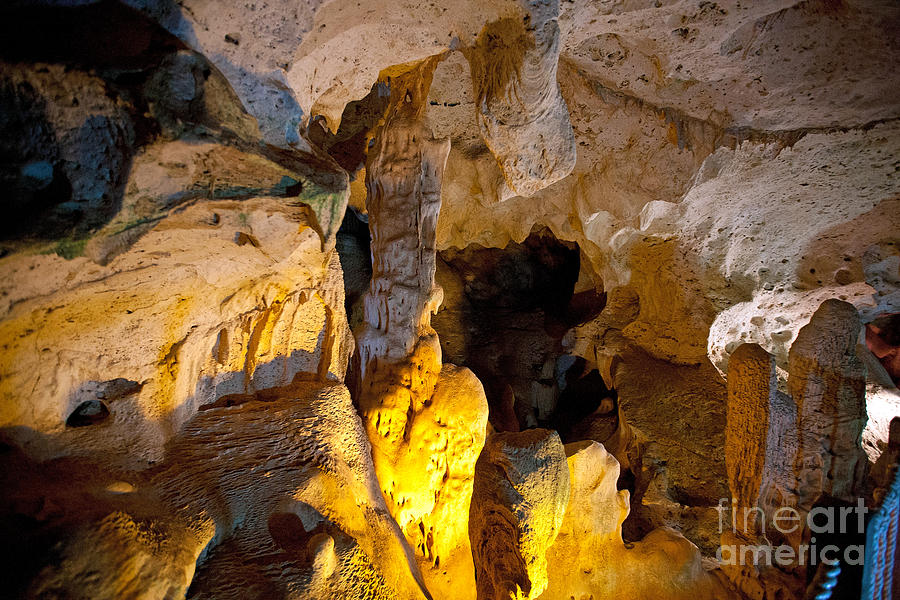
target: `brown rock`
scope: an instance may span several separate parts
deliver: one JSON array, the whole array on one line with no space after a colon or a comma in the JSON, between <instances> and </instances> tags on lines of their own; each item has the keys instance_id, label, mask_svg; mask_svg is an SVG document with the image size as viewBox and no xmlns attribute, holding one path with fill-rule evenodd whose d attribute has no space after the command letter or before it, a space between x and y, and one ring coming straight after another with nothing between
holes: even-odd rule
<instances>
[{"instance_id":1,"label":"brown rock","mask_svg":"<svg viewBox=\"0 0 900 600\"><path fill-rule=\"evenodd\" d=\"M548 576L546 554L558 534L569 499L569 473L562 444L557 433L547 430L534 429L516 433L498 433L489 438L476 465L474 486L469 519L469 532L476 572L478 600L498 600L512 597L526 599L537 598L546 588Z\"/></svg>"},{"instance_id":2,"label":"brown rock","mask_svg":"<svg viewBox=\"0 0 900 600\"><path fill-rule=\"evenodd\" d=\"M727 381L728 394L725 459L731 496L732 510L740 511L738 521L741 533L751 539L768 528L768 523L759 521L759 511L752 511L745 527L743 517L744 509L762 508L764 515L771 516L778 507L777 500L771 487L777 486L784 492L791 483L792 474L790 461L797 447L797 430L796 409L791 399L778 391L774 358L756 344L743 344L731 356Z\"/></svg>"},{"instance_id":3,"label":"brown rock","mask_svg":"<svg viewBox=\"0 0 900 600\"><path fill-rule=\"evenodd\" d=\"M865 368L857 353L857 344L861 329L858 312L851 304L837 300L828 300L821 305L807 325L801 329L790 351L788 387L798 411L799 447L793 463L798 487L797 506L808 511L822 496L851 501L861 490L867 467L867 459L861 447L861 436L866 420L865 395Z\"/></svg>"}]
</instances>

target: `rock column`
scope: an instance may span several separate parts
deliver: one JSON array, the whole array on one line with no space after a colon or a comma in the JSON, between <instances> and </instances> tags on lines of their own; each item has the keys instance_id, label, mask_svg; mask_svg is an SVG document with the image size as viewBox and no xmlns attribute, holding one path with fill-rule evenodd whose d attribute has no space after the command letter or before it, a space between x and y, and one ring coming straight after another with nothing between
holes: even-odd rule
<instances>
[{"instance_id":1,"label":"rock column","mask_svg":"<svg viewBox=\"0 0 900 600\"><path fill-rule=\"evenodd\" d=\"M813 315L809 323L801 329L789 352L789 391L797 406L799 429L799 446L794 463L797 482L799 508L808 511L823 497L852 501L861 492L867 464L866 456L861 447L861 435L866 422L865 391L866 370L856 351L861 325L857 311L851 304L833 299L824 302Z\"/></svg>"},{"instance_id":2,"label":"rock column","mask_svg":"<svg viewBox=\"0 0 900 600\"><path fill-rule=\"evenodd\" d=\"M468 538L468 518L475 464L485 440L488 405L480 382L468 369L442 364L439 340L431 325L431 316L442 301L442 289L434 283L436 223L440 207L442 177L451 142L434 138L422 119L433 71L441 57L433 57L398 73L382 74L390 90L390 102L371 142L366 167L367 207L372 238L373 275L364 310L365 323L357 336L361 369L358 404L371 443L376 473L389 509L415 552L427 586L435 598L474 598L474 572Z\"/></svg>"}]
</instances>

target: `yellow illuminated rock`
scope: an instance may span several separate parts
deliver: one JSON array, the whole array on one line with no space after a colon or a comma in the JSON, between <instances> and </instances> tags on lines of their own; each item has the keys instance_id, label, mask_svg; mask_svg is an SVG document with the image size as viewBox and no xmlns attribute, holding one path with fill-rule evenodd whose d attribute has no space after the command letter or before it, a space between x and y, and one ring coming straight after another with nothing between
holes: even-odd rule
<instances>
[{"instance_id":1,"label":"yellow illuminated rock","mask_svg":"<svg viewBox=\"0 0 900 600\"><path fill-rule=\"evenodd\" d=\"M627 491L617 491L616 486L619 475L619 463L597 442L579 442L565 446L570 476L571 488L568 506L556 540L547 552L548 585L546 591L539 597L543 600L567 600L571 598L593 598L597 600L620 598L650 598L662 600L691 600L737 598L716 576L705 571L698 548L676 532L668 529L655 529L639 542L626 546L623 541L621 527L629 512L629 495Z\"/></svg>"}]
</instances>

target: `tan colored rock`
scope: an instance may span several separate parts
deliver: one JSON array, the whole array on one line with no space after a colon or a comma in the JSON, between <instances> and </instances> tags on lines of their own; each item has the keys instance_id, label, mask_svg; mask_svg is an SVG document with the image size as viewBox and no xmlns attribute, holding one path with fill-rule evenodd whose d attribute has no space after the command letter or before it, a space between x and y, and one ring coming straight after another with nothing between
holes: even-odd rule
<instances>
[{"instance_id":1,"label":"tan colored rock","mask_svg":"<svg viewBox=\"0 0 900 600\"><path fill-rule=\"evenodd\" d=\"M13 255L0 260L5 295L0 333L5 358L0 393L0 427L19 427L21 441L43 456L63 451L108 449L111 459L134 463L159 459L163 443L200 408L302 378L342 381L352 343L343 308L343 287L337 255L324 251L305 208L287 205L283 199L261 199L199 203L166 217L105 267L81 257L68 261L57 256ZM112 416L102 424L85 428L65 428L66 419L83 401L106 401ZM120 399L97 398L97 394L116 377L142 384ZM235 244L235 232L245 232L258 240L258 246ZM41 440L37 433L53 433L52 440Z\"/></svg>"},{"instance_id":2,"label":"tan colored rock","mask_svg":"<svg viewBox=\"0 0 900 600\"><path fill-rule=\"evenodd\" d=\"M631 549L620 543L625 509L612 460L594 446L577 447L563 468L554 442L553 475L542 481L538 458L495 449L489 502L479 505L486 412L482 387L469 371L445 365L429 316L442 300L434 279L434 248L523 241L538 225L580 245L583 288L610 294L608 310L567 337L566 348L586 359L619 394L615 432L589 425L578 430L604 438L633 476L636 493L629 533L672 524L709 553L715 500L731 490L740 508L788 503L807 510L824 495L847 499L862 492L865 463L859 440L876 457L896 407L896 392L857 346L860 324L900 310L897 69L897 6L889 0L544 2L455 0L438 6L408 2L178 1L126 0L218 67L202 90L206 61L186 50L172 51L141 85L140 118L162 125L162 138L137 152L125 114L133 101L114 98L103 78L141 79L142 73L36 65L0 75L13 83L11 114L47 103L47 125L29 142L37 160L4 169L24 197L64 174L86 207L108 209L124 195L120 214L104 213L82 259L5 253L0 257L0 428L38 457L69 455L63 466L100 457L82 501L64 506L65 492L11 499L10 515L23 508L39 524L98 499L96 512L67 528L57 565L47 565L35 593L66 595L81 584L89 597L182 596L200 557L197 597L461 598L491 584L524 596L573 597L726 597L702 568L696 547L667 529L655 529ZM344 388L323 392L272 390L308 379L321 384L343 380L351 349L332 237L346 206L347 176L315 148L322 125L337 133L349 101L387 90L396 97L376 130L366 170L376 265L360 341L359 423ZM178 120L201 105L213 122L201 136ZM474 536L503 548L500 560L471 545L469 514L481 515ZM226 77L259 128L232 101L215 104ZM536 500L513 516L514 498L512 478ZM84 240L62 239L46 251L78 256ZM537 385L533 405L547 417L556 399ZM506 510L492 538L483 522L491 505ZM743 570L733 578L745 592L760 592L744 583L767 574ZM562 473L569 475L571 502L560 502ZM163 463L144 476L131 470L154 461ZM5 138L15 141L37 118ZM502 404L515 406L509 385ZM171 130L192 130L173 142Z\"/></svg>"},{"instance_id":3,"label":"tan colored rock","mask_svg":"<svg viewBox=\"0 0 900 600\"><path fill-rule=\"evenodd\" d=\"M569 475L563 447L556 431L532 429L523 432L493 434L487 441L476 466L474 487L469 518L469 532L476 572L477 596L479 600L538 598L547 587L548 576L547 551L557 537L569 500Z\"/></svg>"},{"instance_id":4,"label":"tan colored rock","mask_svg":"<svg viewBox=\"0 0 900 600\"><path fill-rule=\"evenodd\" d=\"M722 518L722 547L736 554L742 547L776 544L782 541L772 519L780 508L793 506L792 490L795 484L792 459L798 448L798 424L795 404L792 399L778 390L774 358L756 344L743 344L731 355L727 380L728 400L725 454L731 495L723 507ZM801 592L799 582L791 582L780 572L769 564L724 564L721 569L743 593L750 597L760 597L780 594L786 597L796 597Z\"/></svg>"},{"instance_id":5,"label":"tan colored rock","mask_svg":"<svg viewBox=\"0 0 900 600\"><path fill-rule=\"evenodd\" d=\"M504 196L529 196L570 174L575 164L575 144L567 108L560 93L556 75L560 44L557 20L559 5L558 0L544 1L522 0L524 18L509 17L486 25L474 46L463 50L470 64L477 112L476 120L487 145L499 163L509 190Z\"/></svg>"},{"instance_id":6,"label":"tan colored rock","mask_svg":"<svg viewBox=\"0 0 900 600\"><path fill-rule=\"evenodd\" d=\"M115 256L125 251L140 237L178 206L200 200L242 200L259 197L283 197L284 206L307 210L306 221L320 235L323 249L334 247L336 233L347 205L348 189L347 175L330 159L298 152L292 154L263 147L256 149L212 142L187 136L174 141L161 141L143 148L134 159L126 184L121 207L109 222L87 242L84 254L99 264L106 264Z\"/></svg>"},{"instance_id":7,"label":"tan colored rock","mask_svg":"<svg viewBox=\"0 0 900 600\"><path fill-rule=\"evenodd\" d=\"M663 600L713 598L718 599L736 597L714 576L703 569L698 548L670 529L656 529L640 541L626 546L622 539L622 524L629 512L629 493L616 489L620 464L597 442L582 442L565 445L571 487L568 506L558 535L547 553L549 583L545 592L539 597L543 600L563 600L592 597L596 600L620 598L651 598Z\"/></svg>"},{"instance_id":8,"label":"tan colored rock","mask_svg":"<svg viewBox=\"0 0 900 600\"><path fill-rule=\"evenodd\" d=\"M165 465L153 473L153 480L162 497L188 519L209 518L216 523L216 535L209 547L195 584L201 597L236 598L253 588L264 596L280 589L287 598L427 598L411 549L388 513L376 479L366 435L345 387L341 385L302 384L271 391L276 400L210 409L199 413L173 442Z\"/></svg>"},{"instance_id":9,"label":"tan colored rock","mask_svg":"<svg viewBox=\"0 0 900 600\"><path fill-rule=\"evenodd\" d=\"M711 359L720 371L727 366L727 354L742 342L758 343L775 355L779 366L785 369L787 349L807 317L825 298L842 296L860 306L869 305L872 312L892 310L896 291L888 284L878 291L863 265L879 261L868 257L869 247L889 247L896 183L887 175L888 165L877 158L897 143L896 125L884 125L869 131L808 135L788 149L781 150L775 145L743 145L733 151L721 149L707 159L684 200L662 211L652 204L645 207L639 230L621 229L610 242L614 258L602 275L607 286L623 274L639 289L642 313L631 336L647 348L655 330L665 332L660 349L651 350L672 360L698 361L700 347L706 345ZM807 227L805 217L815 210L815 224ZM848 237L840 232L859 227L860 234ZM845 199L855 194L859 202L848 203ZM875 251L880 256L894 252L888 249Z\"/></svg>"},{"instance_id":10,"label":"tan colored rock","mask_svg":"<svg viewBox=\"0 0 900 600\"><path fill-rule=\"evenodd\" d=\"M895 239L898 226L898 184L887 174L891 167L879 157L894 152L900 141L896 124L885 124L866 132L852 131L841 134L808 135L788 149L772 154L763 147L741 147L732 154L721 150L709 159L685 202L694 225L685 239L701 249L699 260L721 274L710 281L711 294L721 309L711 327L708 343L710 357L719 369L727 368L727 354L740 342L757 343L776 356L777 366L786 370L788 348L819 305L829 298L843 299L858 307L867 322L880 314L896 311L898 289L886 264L897 255ZM779 189L770 186L773 181L792 181ZM747 183L746 193L736 193L742 181ZM808 226L807 215L816 214L814 224Z\"/></svg>"},{"instance_id":11,"label":"tan colored rock","mask_svg":"<svg viewBox=\"0 0 900 600\"><path fill-rule=\"evenodd\" d=\"M610 437L609 427L583 427L578 430L587 439L601 442L615 457L633 486L631 516L625 527L627 539L639 539L655 528L674 527L710 557L719 546L718 516L714 507L720 498L729 496L724 456L726 392L725 383L708 360L697 365L673 364L650 355L623 334L640 313L639 295L631 287L619 287L608 292L606 306L597 318L570 331L564 339L565 351L585 358L589 369L597 368L610 389L616 390L618 398L618 422Z\"/></svg>"},{"instance_id":12,"label":"tan colored rock","mask_svg":"<svg viewBox=\"0 0 900 600\"><path fill-rule=\"evenodd\" d=\"M718 517L715 506L720 498L729 496L724 452L726 437L726 391L724 383L709 362L696 366L673 365L653 358L635 348L620 354L614 371L621 413L620 425L630 429L629 434L620 433L628 445L610 445L617 455L623 455L635 478L632 516L627 533L631 539L636 539L659 527L671 527L681 532L708 555L712 555L719 544Z\"/></svg>"},{"instance_id":13,"label":"tan colored rock","mask_svg":"<svg viewBox=\"0 0 900 600\"><path fill-rule=\"evenodd\" d=\"M798 411L799 445L793 465L797 482L797 505L807 512L822 495L852 501L861 490L867 467L866 456L861 447L861 436L866 420L865 397L865 368L857 353L857 341L861 327L857 311L851 304L837 300L827 300L814 314L809 324L802 328L790 350L788 387Z\"/></svg>"},{"instance_id":14,"label":"tan colored rock","mask_svg":"<svg viewBox=\"0 0 900 600\"><path fill-rule=\"evenodd\" d=\"M897 191L888 157L897 153L896 106L877 93L829 95L822 90L843 87L835 72L874 78L880 62L897 53L879 30L871 39L863 32L895 10L884 4L763 3L752 6L637 3L614 8L577 2L564 4L559 20L561 33L560 86L569 108L579 156L573 174L532 197L504 200L498 171L465 133L475 125L458 118L455 133L443 115L443 133L463 142L451 151L438 234L439 248L477 243L492 247L524 239L535 225L546 225L561 239L577 241L604 289L633 284L641 294L641 317L631 327L630 336L656 357L688 363L701 362L705 346L716 367L725 372L728 354L741 342L758 343L775 355L780 369L785 370L790 342L815 309L828 297L845 297L864 311L865 321L896 310L897 276L894 203ZM434 98L453 107L435 107L442 113L461 111L470 98L455 94L450 80ZM876 52L870 60L840 49L839 38ZM806 64L802 78L788 65ZM753 81L749 88L731 81ZM775 45L782 60L772 60Z\"/></svg>"},{"instance_id":15,"label":"tan colored rock","mask_svg":"<svg viewBox=\"0 0 900 600\"><path fill-rule=\"evenodd\" d=\"M429 321L444 297L441 288L435 285L435 227L440 204L440 188L449 142L433 139L422 116L436 59L431 59L391 77L391 99L383 122L376 132L366 167L367 194L366 205L372 237L373 274L369 291L364 297L364 322L357 334L360 368L359 408L372 444L376 474L391 513L414 548L428 588L436 598L463 598L475 593L475 584L467 526L475 463L484 443L487 421L487 402L480 381L467 369L441 364L441 346Z\"/></svg>"},{"instance_id":16,"label":"tan colored rock","mask_svg":"<svg viewBox=\"0 0 900 600\"><path fill-rule=\"evenodd\" d=\"M476 462L484 443L487 426L488 409L482 385L470 370L450 364L444 364L429 402L407 422L407 433L389 449L379 443L377 473L388 502L396 505L392 512L414 551L428 589L434 598L475 598L475 572L469 540L468 521ZM388 411L380 413L382 419L391 417Z\"/></svg>"},{"instance_id":17,"label":"tan colored rock","mask_svg":"<svg viewBox=\"0 0 900 600\"><path fill-rule=\"evenodd\" d=\"M184 596L191 585L191 598L367 598L424 600L427 596L411 551L396 523L389 516L375 477L368 441L345 386L303 383L269 390L265 400L249 400L240 405L215 407L197 413L172 440L161 463L149 470L126 474L141 485L127 494L111 494L104 489L118 474L107 472L108 458L102 450L68 462L16 463L10 453L3 456L5 491L0 511L4 524L26 507L44 505L31 517L43 523L39 531L24 529L21 539L32 548L56 547L60 555L31 552L20 558L24 573L40 572L25 597L44 597L50 593L95 598Z\"/></svg>"},{"instance_id":18,"label":"tan colored rock","mask_svg":"<svg viewBox=\"0 0 900 600\"><path fill-rule=\"evenodd\" d=\"M300 6L287 0L277 0L249 8L237 0L229 0L212 5L195 0L173 7L150 0L128 0L128 4L144 12L195 50L207 56L227 78L249 113L259 121L261 131L267 143L309 148L298 132L314 115L323 115L332 131L337 131L345 104L366 96L381 71L394 65L414 62L439 54L456 45L472 43L485 24L513 14L521 19L521 8L513 0L488 4L471 0L462 0L450 6L433 7L401 0L392 0L375 8L345 0Z\"/></svg>"},{"instance_id":19,"label":"tan colored rock","mask_svg":"<svg viewBox=\"0 0 900 600\"><path fill-rule=\"evenodd\" d=\"M638 1L625 4L599 4L585 0L563 3L559 20L563 54L597 82L659 107L667 107L702 120L728 115L736 130L768 132L793 129L855 126L897 116L896 104L887 92L895 79L888 65L897 55L891 32L879 25L897 18L897 7L889 2L866 2L847 0L839 4L826 1L765 0L751 4L726 0L711 3Z\"/></svg>"},{"instance_id":20,"label":"tan colored rock","mask_svg":"<svg viewBox=\"0 0 900 600\"><path fill-rule=\"evenodd\" d=\"M691 178L714 144L715 127L705 132L699 124L689 128L691 144L684 148L669 135L671 123L662 111L626 95L598 86L564 59L559 64L560 90L568 108L577 148L577 161L571 175L530 197L508 197L502 173L485 146L472 139L470 132L477 129L477 122L465 119L474 103L465 92L459 92L454 80L468 76L468 66L458 67L445 79L440 75L454 62L452 57L437 69L432 99L442 105L429 107L429 120L440 123L440 132L455 140L448 163L438 230L438 248L463 247L473 242L490 247L504 247L510 240L522 243L534 225L545 225L560 239L578 242L596 271L605 263L605 244L618 228L635 222L645 204L659 198L679 197L689 189Z\"/></svg>"},{"instance_id":21,"label":"tan colored rock","mask_svg":"<svg viewBox=\"0 0 900 600\"><path fill-rule=\"evenodd\" d=\"M741 345L732 355L727 380L728 396L725 459L733 507L742 516L745 509L761 508L764 515L772 515L784 498L783 493L792 483L792 471L791 458L797 449L798 439L796 407L793 400L778 391L774 358L756 344ZM743 520L739 521L742 533L750 538L766 530L767 523L758 519L760 513L754 510L745 528ZM781 498L772 488L781 489Z\"/></svg>"},{"instance_id":22,"label":"tan colored rock","mask_svg":"<svg viewBox=\"0 0 900 600\"><path fill-rule=\"evenodd\" d=\"M360 368L360 409L369 431L375 451L377 469L391 464L389 457L404 440L413 416L422 410L433 394L441 366L440 346L430 323L431 314L440 303L440 289L434 285L434 226L440 203L439 190L448 145L432 139L422 123L422 110L435 61L426 61L393 82L390 105L369 156L366 172L368 195L366 200L372 239L373 273L369 291L364 297L364 323L357 334ZM383 485L389 485L390 477L381 478ZM396 497L393 501L401 506L405 500Z\"/></svg>"},{"instance_id":23,"label":"tan colored rock","mask_svg":"<svg viewBox=\"0 0 900 600\"><path fill-rule=\"evenodd\" d=\"M440 289L434 286L434 231L440 204L440 188L449 142L433 140L421 120L435 60L428 60L403 77L394 77L391 92L391 105L388 109L385 122L374 139L375 145L370 151L366 171L368 195L366 200L372 239L373 272L371 289L364 301L367 327L358 337L363 380L370 369L370 362L378 359L397 360L406 357L420 341L428 336L430 316L440 304Z\"/></svg>"},{"instance_id":24,"label":"tan colored rock","mask_svg":"<svg viewBox=\"0 0 900 600\"><path fill-rule=\"evenodd\" d=\"M60 595L105 600L126 597L148 600L175 595L185 595L194 574L195 562L209 536L198 535L182 525L178 528L165 521L147 522L120 510L109 514L100 521L83 527L74 535L60 544L62 551L57 563L47 566L38 573L27 593L27 598L42 598Z\"/></svg>"},{"instance_id":25,"label":"tan colored rock","mask_svg":"<svg viewBox=\"0 0 900 600\"><path fill-rule=\"evenodd\" d=\"M563 3L558 18L559 53L599 84L660 108L668 107L697 120L715 120L730 116L737 127L766 132L784 129L857 125L896 116L890 98L890 68L895 52L890 34L878 25L895 17L895 7L888 2L831 4L826 2L802 4L786 0L769 0L749 6L727 1L699 6L681 1L658 6L648 0L625 5L599 5L581 0ZM286 0L268 2L249 11L236 0L211 5L195 0L173 7L149 0L129 0L129 4L145 13L196 50L209 57L226 76L270 143L298 143L297 125L321 113L336 132L344 105L366 95L382 70L393 65L417 61L452 48L472 46L485 25L542 11L537 7L516 2L485 3L460 0L438 7L393 0L373 8L343 0L299 7ZM845 48L867 48L866 52L846 52ZM798 78L796 64L803 64L803 76Z\"/></svg>"}]
</instances>

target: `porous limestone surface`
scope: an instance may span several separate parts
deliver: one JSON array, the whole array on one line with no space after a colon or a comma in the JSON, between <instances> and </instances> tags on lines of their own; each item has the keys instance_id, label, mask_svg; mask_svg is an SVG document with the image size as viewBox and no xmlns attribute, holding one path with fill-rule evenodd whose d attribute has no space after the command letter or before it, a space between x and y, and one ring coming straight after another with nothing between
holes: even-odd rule
<instances>
[{"instance_id":1,"label":"porous limestone surface","mask_svg":"<svg viewBox=\"0 0 900 600\"><path fill-rule=\"evenodd\" d=\"M78 448L96 450L96 443L109 450L114 460L139 461L158 460L164 443L199 408L229 396L254 393L262 389L291 383L297 376L342 382L353 343L344 314L341 269L336 253L321 251L321 236L311 227L307 211L277 198L199 203L168 216L105 267L83 257L68 260L56 255L15 254L1 259L3 314L0 330L4 358L0 383L0 426L13 429L17 438L43 456ZM89 428L66 428L66 419L83 401L104 400L111 413L99 436ZM118 377L138 383L130 394L107 399L98 389ZM47 434L60 434L48 445L40 438Z\"/></svg>"}]
</instances>

